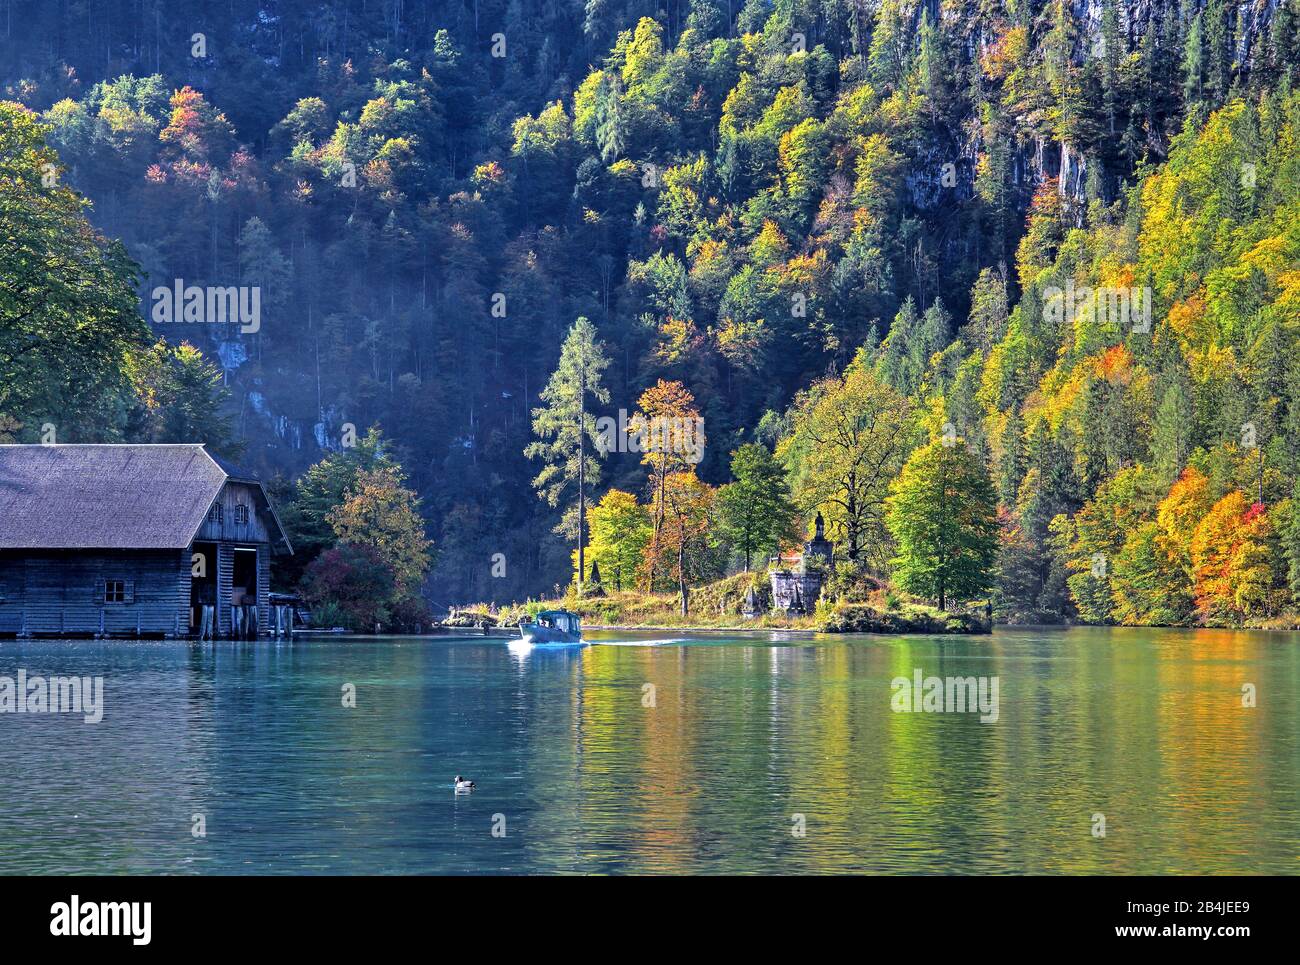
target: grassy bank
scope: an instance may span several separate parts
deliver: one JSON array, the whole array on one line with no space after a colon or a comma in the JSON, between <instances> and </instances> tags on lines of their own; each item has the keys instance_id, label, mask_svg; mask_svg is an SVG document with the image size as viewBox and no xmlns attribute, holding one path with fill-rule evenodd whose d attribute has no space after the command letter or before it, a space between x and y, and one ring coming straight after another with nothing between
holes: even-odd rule
<instances>
[{"instance_id":1,"label":"grassy bank","mask_svg":"<svg viewBox=\"0 0 1300 965\"><path fill-rule=\"evenodd\" d=\"M682 615L678 594L610 590L601 595L578 596L572 587L560 598L498 608L494 613L484 604L459 609L446 623L451 626L513 626L542 609L564 609L580 614L586 626L637 629L671 629L802 630L835 633L986 633L989 629L980 615L949 613L874 584L834 600L821 600L813 614L789 617L771 612L770 586L765 574L739 574L690 591L688 614ZM742 613L746 592L752 585L758 598L759 616L747 620Z\"/></svg>"}]
</instances>

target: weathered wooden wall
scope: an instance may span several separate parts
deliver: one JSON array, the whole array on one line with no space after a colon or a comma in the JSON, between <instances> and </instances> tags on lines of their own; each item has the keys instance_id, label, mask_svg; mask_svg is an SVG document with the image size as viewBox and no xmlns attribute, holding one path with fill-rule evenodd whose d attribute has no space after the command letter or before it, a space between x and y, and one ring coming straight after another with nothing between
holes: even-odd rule
<instances>
[{"instance_id":1,"label":"weathered wooden wall","mask_svg":"<svg viewBox=\"0 0 1300 965\"><path fill-rule=\"evenodd\" d=\"M199 631L190 623L192 550L123 550L22 549L0 551L0 634L187 635ZM193 541L216 544L216 552L206 565L215 567L217 634L226 638L232 632L233 570L237 547L255 550L256 604L259 635L271 630L270 587L271 539L281 533L258 486L231 480L225 483L215 501L222 508L218 519L210 511ZM131 602L105 602L103 583L112 579L129 583L133 590ZM247 522L238 521L237 508L247 508Z\"/></svg>"},{"instance_id":2,"label":"weathered wooden wall","mask_svg":"<svg viewBox=\"0 0 1300 965\"><path fill-rule=\"evenodd\" d=\"M269 545L263 544L257 546L257 606L259 634L265 635L269 633L272 625L269 598L271 575L271 550Z\"/></svg>"},{"instance_id":3,"label":"weathered wooden wall","mask_svg":"<svg viewBox=\"0 0 1300 965\"><path fill-rule=\"evenodd\" d=\"M137 635L142 634L182 635L188 632L189 552L175 551L33 551L0 551L0 633ZM133 585L132 603L105 603L102 583L118 579Z\"/></svg>"},{"instance_id":4,"label":"weathered wooden wall","mask_svg":"<svg viewBox=\"0 0 1300 965\"><path fill-rule=\"evenodd\" d=\"M233 627L231 605L233 584L233 547L223 542L217 546L217 634L222 637L229 637Z\"/></svg>"},{"instance_id":5,"label":"weathered wooden wall","mask_svg":"<svg viewBox=\"0 0 1300 965\"><path fill-rule=\"evenodd\" d=\"M191 551L127 551L0 551L0 634L147 635L185 636L198 630L190 627ZM217 546L218 635L229 636L232 627L231 604L234 548L226 543ZM271 626L269 597L271 548L260 544L257 548L257 606L259 635L267 634ZM123 580L133 585L133 603L105 603L102 584L107 580Z\"/></svg>"},{"instance_id":6,"label":"weathered wooden wall","mask_svg":"<svg viewBox=\"0 0 1300 965\"><path fill-rule=\"evenodd\" d=\"M272 539L272 527L264 509L259 512L259 506L263 501L256 487L235 481L228 481L218 496L216 502L222 509L220 522L214 519L211 511L193 539L200 541L228 542L246 544L269 543ZM249 520L248 524L237 524L235 510L240 504L248 508Z\"/></svg>"}]
</instances>

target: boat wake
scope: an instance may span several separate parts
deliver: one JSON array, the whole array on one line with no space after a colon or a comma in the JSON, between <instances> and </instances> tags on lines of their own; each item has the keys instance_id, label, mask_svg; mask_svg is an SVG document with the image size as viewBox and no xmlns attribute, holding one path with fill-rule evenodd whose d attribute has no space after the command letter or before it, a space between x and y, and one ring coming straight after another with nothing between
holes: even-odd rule
<instances>
[{"instance_id":1,"label":"boat wake","mask_svg":"<svg viewBox=\"0 0 1300 965\"><path fill-rule=\"evenodd\" d=\"M648 639L612 640L589 640L588 643L594 646L619 646L634 647L657 646L690 642L688 638L652 638Z\"/></svg>"},{"instance_id":2,"label":"boat wake","mask_svg":"<svg viewBox=\"0 0 1300 965\"><path fill-rule=\"evenodd\" d=\"M541 653L566 654L574 654L586 647L607 647L650 648L692 642L690 638L676 637L671 638L617 639L584 640L577 643L561 643L535 642L519 639L508 640L506 645L512 656L519 660L521 664L530 656Z\"/></svg>"}]
</instances>

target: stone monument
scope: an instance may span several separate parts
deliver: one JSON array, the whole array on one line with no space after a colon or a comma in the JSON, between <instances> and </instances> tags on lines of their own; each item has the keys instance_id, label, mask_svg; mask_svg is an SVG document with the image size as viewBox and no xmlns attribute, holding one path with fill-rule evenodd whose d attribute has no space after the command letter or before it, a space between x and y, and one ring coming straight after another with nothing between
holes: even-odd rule
<instances>
[{"instance_id":1,"label":"stone monument","mask_svg":"<svg viewBox=\"0 0 1300 965\"><path fill-rule=\"evenodd\" d=\"M813 539L804 544L803 557L805 561L811 558L819 558L829 567L833 567L833 544L824 537L824 519L819 511L815 518Z\"/></svg>"},{"instance_id":2,"label":"stone monument","mask_svg":"<svg viewBox=\"0 0 1300 965\"><path fill-rule=\"evenodd\" d=\"M773 610L784 612L787 616L805 614L811 612L820 596L825 574L820 566L809 571L808 561L813 559L820 560L826 568L833 568L833 545L824 535L824 519L819 511L815 519L813 539L804 544L802 556L797 569L778 569L770 573L773 598Z\"/></svg>"}]
</instances>

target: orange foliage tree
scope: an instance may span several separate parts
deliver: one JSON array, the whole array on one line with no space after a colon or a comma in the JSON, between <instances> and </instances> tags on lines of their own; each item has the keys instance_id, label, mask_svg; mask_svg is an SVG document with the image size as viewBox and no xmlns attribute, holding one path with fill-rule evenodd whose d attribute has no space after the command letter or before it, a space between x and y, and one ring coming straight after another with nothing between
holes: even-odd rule
<instances>
[{"instance_id":1,"label":"orange foliage tree","mask_svg":"<svg viewBox=\"0 0 1300 965\"><path fill-rule=\"evenodd\" d=\"M700 582L713 574L712 543L709 536L712 523L714 490L691 472L672 472L666 476L662 489L654 496L653 514L663 520L660 531L647 548L645 560L647 579L653 583L653 574L663 566L676 585L680 596L681 615L686 616L689 611L689 589L691 584Z\"/></svg>"},{"instance_id":2,"label":"orange foliage tree","mask_svg":"<svg viewBox=\"0 0 1300 965\"><path fill-rule=\"evenodd\" d=\"M660 379L655 385L645 390L638 400L639 410L629 422L628 433L641 440L643 448L642 463L650 468L649 483L652 511L652 535L648 550L646 575L649 586L653 586L660 557L659 545L668 503L666 490L668 478L676 473L693 474L696 456L703 451L704 437L693 394L680 382Z\"/></svg>"},{"instance_id":3,"label":"orange foliage tree","mask_svg":"<svg viewBox=\"0 0 1300 965\"><path fill-rule=\"evenodd\" d=\"M1218 501L1196 528L1190 546L1196 608L1202 622L1235 624L1246 618L1266 616L1274 612L1280 600L1273 565L1275 534L1267 509L1260 503L1249 504L1243 492L1234 490Z\"/></svg>"}]
</instances>

